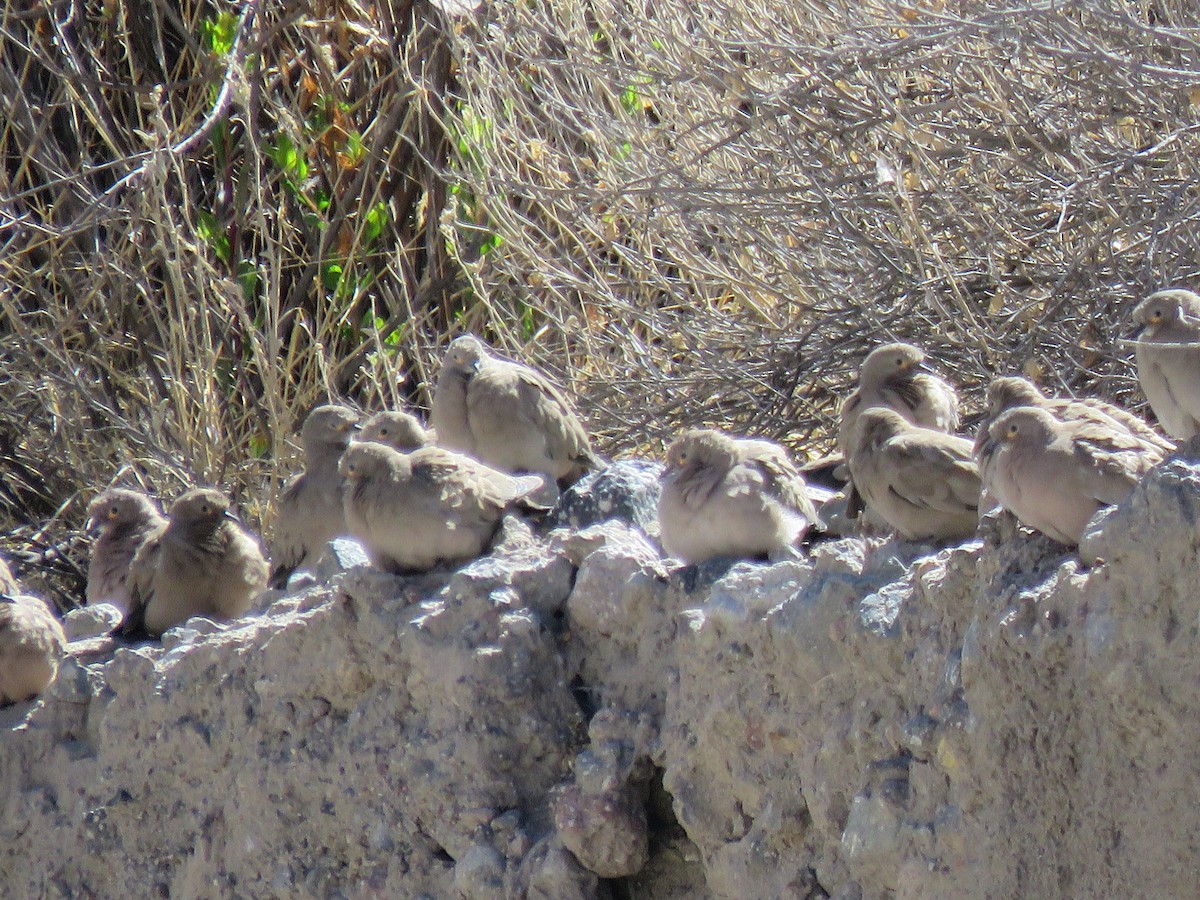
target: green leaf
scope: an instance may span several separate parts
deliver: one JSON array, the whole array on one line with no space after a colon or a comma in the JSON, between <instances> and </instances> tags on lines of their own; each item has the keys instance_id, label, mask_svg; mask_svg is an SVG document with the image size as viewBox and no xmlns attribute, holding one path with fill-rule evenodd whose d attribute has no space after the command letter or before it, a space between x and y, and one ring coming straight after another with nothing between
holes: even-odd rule
<instances>
[{"instance_id":1,"label":"green leaf","mask_svg":"<svg viewBox=\"0 0 1200 900\"><path fill-rule=\"evenodd\" d=\"M480 247L480 255L484 256L492 252L502 246L504 242L503 236L493 233L483 241Z\"/></svg>"},{"instance_id":2,"label":"green leaf","mask_svg":"<svg viewBox=\"0 0 1200 900\"><path fill-rule=\"evenodd\" d=\"M322 284L326 290L336 291L343 278L344 272L343 266L337 262L327 262L321 268L321 272Z\"/></svg>"},{"instance_id":3,"label":"green leaf","mask_svg":"<svg viewBox=\"0 0 1200 900\"><path fill-rule=\"evenodd\" d=\"M197 234L203 240L218 259L228 265L232 260L231 246L227 232L220 227L215 216L210 211L200 210L197 216Z\"/></svg>"},{"instance_id":4,"label":"green leaf","mask_svg":"<svg viewBox=\"0 0 1200 900\"><path fill-rule=\"evenodd\" d=\"M620 99L621 104L625 111L631 114L638 112L642 107L641 99L637 90L632 86L628 86L622 93Z\"/></svg>"},{"instance_id":5,"label":"green leaf","mask_svg":"<svg viewBox=\"0 0 1200 900\"><path fill-rule=\"evenodd\" d=\"M249 451L252 457L256 459L265 459L270 455L271 449L269 437L256 433L250 436L249 441Z\"/></svg>"},{"instance_id":6,"label":"green leaf","mask_svg":"<svg viewBox=\"0 0 1200 900\"><path fill-rule=\"evenodd\" d=\"M249 260L243 259L237 264L237 279L243 291L243 295L247 302L252 302L257 295L258 291L259 276L257 267Z\"/></svg>"},{"instance_id":7,"label":"green leaf","mask_svg":"<svg viewBox=\"0 0 1200 900\"><path fill-rule=\"evenodd\" d=\"M352 132L348 135L343 148L343 152L350 162L355 165L360 164L366 152L361 135L357 132Z\"/></svg>"},{"instance_id":8,"label":"green leaf","mask_svg":"<svg viewBox=\"0 0 1200 900\"><path fill-rule=\"evenodd\" d=\"M269 149L270 156L275 165L295 182L302 183L309 177L309 167L304 153L299 149L288 135L280 133Z\"/></svg>"},{"instance_id":9,"label":"green leaf","mask_svg":"<svg viewBox=\"0 0 1200 900\"><path fill-rule=\"evenodd\" d=\"M217 55L225 55L232 51L237 31L237 16L228 11L223 11L213 18L202 20L200 28L202 45Z\"/></svg>"},{"instance_id":10,"label":"green leaf","mask_svg":"<svg viewBox=\"0 0 1200 900\"><path fill-rule=\"evenodd\" d=\"M390 211L385 201L378 201L368 212L365 218L365 227L363 231L364 245L371 246L376 242L390 222Z\"/></svg>"}]
</instances>

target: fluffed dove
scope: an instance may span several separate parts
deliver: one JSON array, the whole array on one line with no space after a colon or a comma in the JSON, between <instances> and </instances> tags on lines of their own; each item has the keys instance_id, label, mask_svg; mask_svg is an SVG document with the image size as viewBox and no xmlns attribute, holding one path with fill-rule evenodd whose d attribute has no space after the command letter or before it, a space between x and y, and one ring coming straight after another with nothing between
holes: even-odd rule
<instances>
[{"instance_id":1,"label":"fluffed dove","mask_svg":"<svg viewBox=\"0 0 1200 900\"><path fill-rule=\"evenodd\" d=\"M956 392L950 384L931 372L925 364L926 355L920 348L906 343L890 343L874 348L864 359L860 367L857 389L841 405L838 444L844 458L848 461L854 443L857 419L864 410L877 407L892 409L911 423L948 433L954 432L959 426L959 403ZM847 486L846 513L853 519L862 512L861 498L852 481Z\"/></svg>"},{"instance_id":2,"label":"fluffed dove","mask_svg":"<svg viewBox=\"0 0 1200 900\"><path fill-rule=\"evenodd\" d=\"M0 598L0 705L32 699L43 691L53 679L66 645L66 636L59 622L44 602L39 598L21 594L2 594Z\"/></svg>"},{"instance_id":3,"label":"fluffed dove","mask_svg":"<svg viewBox=\"0 0 1200 900\"><path fill-rule=\"evenodd\" d=\"M1045 409L1061 422L1075 421L1089 423L1126 431L1149 448L1164 453L1170 453L1176 448L1172 442L1158 433L1147 423L1135 415L1113 404L1097 398L1079 398L1075 399L1047 397L1034 383L1023 377L1005 376L992 379L987 391L987 411L979 426L975 442L977 458L988 437L989 426L1010 408L1035 407Z\"/></svg>"},{"instance_id":4,"label":"fluffed dove","mask_svg":"<svg viewBox=\"0 0 1200 900\"><path fill-rule=\"evenodd\" d=\"M142 630L154 637L195 615L231 620L249 610L255 597L267 587L269 569L257 541L243 529L230 508L230 501L221 491L201 487L184 493L172 504L167 528L140 548L130 568L131 608L119 632L134 635Z\"/></svg>"},{"instance_id":5,"label":"fluffed dove","mask_svg":"<svg viewBox=\"0 0 1200 900\"><path fill-rule=\"evenodd\" d=\"M383 411L372 416L364 423L358 439L363 442L372 441L385 444L399 451L406 452L436 443L436 433L426 429L414 415L401 411Z\"/></svg>"},{"instance_id":6,"label":"fluffed dove","mask_svg":"<svg viewBox=\"0 0 1200 900\"><path fill-rule=\"evenodd\" d=\"M874 348L864 360L860 368L858 387L843 403L840 414L839 445L844 456L849 457L854 444L856 420L864 410L879 407L889 408L911 423L946 433L953 433L959 426L959 404L956 392L950 384L927 370L924 364L926 355L920 348L904 343L891 343Z\"/></svg>"},{"instance_id":7,"label":"fluffed dove","mask_svg":"<svg viewBox=\"0 0 1200 900\"><path fill-rule=\"evenodd\" d=\"M1134 309L1133 317L1141 328L1136 345L1135 356L1139 381L1163 429L1179 440L1189 439L1200 430L1200 295L1185 289L1168 289L1151 294Z\"/></svg>"},{"instance_id":8,"label":"fluffed dove","mask_svg":"<svg viewBox=\"0 0 1200 900\"><path fill-rule=\"evenodd\" d=\"M143 543L159 534L167 526L167 521L151 498L143 493L123 488L111 488L94 497L87 510L87 531L97 535L89 562L86 594L87 604L110 603L125 613L130 607L129 569L136 553Z\"/></svg>"},{"instance_id":9,"label":"fluffed dove","mask_svg":"<svg viewBox=\"0 0 1200 900\"><path fill-rule=\"evenodd\" d=\"M1064 544L1077 545L1089 520L1101 507L1123 502L1143 475L1163 459L1163 454L1130 435L1127 431L1084 421L1061 422L1045 409L1019 406L1004 413L988 429L995 453L986 475L990 492L1023 523Z\"/></svg>"},{"instance_id":10,"label":"fluffed dove","mask_svg":"<svg viewBox=\"0 0 1200 900\"><path fill-rule=\"evenodd\" d=\"M714 429L689 429L675 439L668 449L658 513L663 546L671 556L693 565L715 557L772 557L796 545L818 519L804 479L784 448L767 440L735 438Z\"/></svg>"},{"instance_id":11,"label":"fluffed dove","mask_svg":"<svg viewBox=\"0 0 1200 900\"><path fill-rule=\"evenodd\" d=\"M900 413L884 406L864 409L858 417L856 436L849 460L851 478L866 502L867 508L885 521L902 537L909 540L942 540L968 537L977 530L981 487L979 471L972 457L972 446L969 440L908 422Z\"/></svg>"},{"instance_id":12,"label":"fluffed dove","mask_svg":"<svg viewBox=\"0 0 1200 900\"><path fill-rule=\"evenodd\" d=\"M492 467L511 473L543 473L552 481L568 485L600 464L590 448L588 434L568 397L537 369L493 355L482 341L471 334L457 337L447 349L435 388L430 421L440 446L470 455Z\"/></svg>"},{"instance_id":13,"label":"fluffed dove","mask_svg":"<svg viewBox=\"0 0 1200 900\"><path fill-rule=\"evenodd\" d=\"M493 537L507 506L545 486L542 475L510 476L465 455L437 447L424 447L406 454L378 442L355 442L343 455L339 468L348 482L344 499L346 518L351 533L362 542L374 566L393 572L425 571L443 563L460 562L481 555Z\"/></svg>"},{"instance_id":14,"label":"fluffed dove","mask_svg":"<svg viewBox=\"0 0 1200 900\"><path fill-rule=\"evenodd\" d=\"M305 457L305 470L285 490L280 499L270 551L272 570L269 582L272 587L283 588L292 572L306 564L311 564L330 540L347 533L343 510L338 461L358 427L358 414L350 408L338 405L317 406L307 417L300 433Z\"/></svg>"}]
</instances>

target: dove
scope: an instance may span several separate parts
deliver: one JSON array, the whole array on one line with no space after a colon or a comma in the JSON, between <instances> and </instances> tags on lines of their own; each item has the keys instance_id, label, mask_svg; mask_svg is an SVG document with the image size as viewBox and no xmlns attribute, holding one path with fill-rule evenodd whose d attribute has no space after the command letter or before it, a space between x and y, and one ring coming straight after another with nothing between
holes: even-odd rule
<instances>
[{"instance_id":1,"label":"dove","mask_svg":"<svg viewBox=\"0 0 1200 900\"><path fill-rule=\"evenodd\" d=\"M130 566L131 608L119 630L123 635L137 634L142 630L154 637L194 616L201 615L219 619L232 619L248 611L255 597L267 587L269 569L257 541L245 531L230 509L230 501L221 491L200 487L181 495L172 505L166 529L142 545Z\"/></svg>"},{"instance_id":2,"label":"dove","mask_svg":"<svg viewBox=\"0 0 1200 900\"><path fill-rule=\"evenodd\" d=\"M891 408L912 423L947 433L955 431L959 424L959 404L956 392L950 384L928 370L924 363L926 356L920 348L904 343L890 343L874 348L861 363L857 389L842 403L837 444L847 462L853 447L857 419L864 410L876 407ZM844 468L840 473L849 479L846 489L846 513L853 519L862 512L862 498Z\"/></svg>"},{"instance_id":3,"label":"dove","mask_svg":"<svg viewBox=\"0 0 1200 900\"><path fill-rule=\"evenodd\" d=\"M472 559L483 553L496 532L504 512L513 503L545 487L541 475L513 476L488 466L468 456L438 447L423 447L406 454L378 442L355 442L343 455L339 468L348 485L344 498L346 518L351 534L362 542L374 566L392 572L424 572L439 565Z\"/></svg>"},{"instance_id":4,"label":"dove","mask_svg":"<svg viewBox=\"0 0 1200 900\"><path fill-rule=\"evenodd\" d=\"M67 643L63 628L44 601L36 597L18 594L0 594L0 705L29 700L41 693L55 677L59 660L63 654Z\"/></svg>"},{"instance_id":5,"label":"dove","mask_svg":"<svg viewBox=\"0 0 1200 900\"><path fill-rule=\"evenodd\" d=\"M1135 415L1115 405L1096 398L1084 398L1072 399L1047 397L1033 382L1021 377L1005 376L993 379L987 390L988 409L979 426L975 442L975 450L977 459L989 437L990 425L1008 409L1020 407L1036 407L1045 409L1061 422L1073 421L1086 422L1125 431L1151 449L1164 453L1173 452L1175 444L1156 432L1150 425Z\"/></svg>"},{"instance_id":6,"label":"dove","mask_svg":"<svg viewBox=\"0 0 1200 900\"><path fill-rule=\"evenodd\" d=\"M358 428L358 414L347 407L336 405L321 405L312 410L302 426L301 439L305 457L305 470L285 490L280 499L270 554L273 569L268 584L281 589L296 569L314 562L328 542L347 533L343 511L340 477L337 470L338 460Z\"/></svg>"},{"instance_id":7,"label":"dove","mask_svg":"<svg viewBox=\"0 0 1200 900\"><path fill-rule=\"evenodd\" d=\"M972 446L970 440L909 422L897 411L884 407L872 407L859 413L849 464L853 483L863 496L868 510L881 518L902 537L909 540L945 540L969 537L977 530L981 488L979 470L972 458Z\"/></svg>"},{"instance_id":8,"label":"dove","mask_svg":"<svg viewBox=\"0 0 1200 900\"><path fill-rule=\"evenodd\" d=\"M426 429L414 415L400 411L383 411L372 416L364 423L358 439L365 442L370 441L382 443L402 452L406 452L436 443L436 433Z\"/></svg>"},{"instance_id":9,"label":"dove","mask_svg":"<svg viewBox=\"0 0 1200 900\"><path fill-rule=\"evenodd\" d=\"M148 540L158 535L167 526L167 521L151 498L145 494L124 488L111 488L94 497L87 509L87 531L97 535L92 548L87 577L86 598L88 604L110 603L124 614L130 608L129 570L138 549Z\"/></svg>"},{"instance_id":10,"label":"dove","mask_svg":"<svg viewBox=\"0 0 1200 900\"><path fill-rule=\"evenodd\" d=\"M440 446L472 456L488 465L509 473L539 473L548 476L548 481L567 486L600 465L591 450L588 435L571 401L544 375L534 368L493 355L482 341L473 335L462 335L448 346L434 391L431 422Z\"/></svg>"},{"instance_id":11,"label":"dove","mask_svg":"<svg viewBox=\"0 0 1200 900\"><path fill-rule=\"evenodd\" d=\"M804 479L785 449L767 440L736 438L715 429L689 429L676 438L669 447L658 508L658 515L663 547L672 556L690 565L717 557L774 557L797 545L819 519Z\"/></svg>"},{"instance_id":12,"label":"dove","mask_svg":"<svg viewBox=\"0 0 1200 900\"><path fill-rule=\"evenodd\" d=\"M877 347L868 354L861 365L857 388L844 402L841 409L838 442L844 456L849 457L854 443L856 419L864 410L876 407L892 409L910 423L947 433L953 433L959 426L959 404L956 392L950 384L925 369L925 353L915 346L902 343L891 343Z\"/></svg>"},{"instance_id":13,"label":"dove","mask_svg":"<svg viewBox=\"0 0 1200 900\"><path fill-rule=\"evenodd\" d=\"M1159 422L1167 433L1180 440L1187 440L1200 431L1200 295L1185 289L1167 289L1152 294L1135 307L1133 318L1140 327L1135 353L1136 367L1140 384Z\"/></svg>"},{"instance_id":14,"label":"dove","mask_svg":"<svg viewBox=\"0 0 1200 900\"><path fill-rule=\"evenodd\" d=\"M1150 447L1124 430L1089 421L1059 421L1047 410L1034 407L1016 407L1002 414L989 428L993 457L986 473L988 489L1001 504L1025 524L1068 546L1077 545L1089 521L1101 507L1122 503L1143 475L1164 459L1161 451Z\"/></svg>"}]
</instances>

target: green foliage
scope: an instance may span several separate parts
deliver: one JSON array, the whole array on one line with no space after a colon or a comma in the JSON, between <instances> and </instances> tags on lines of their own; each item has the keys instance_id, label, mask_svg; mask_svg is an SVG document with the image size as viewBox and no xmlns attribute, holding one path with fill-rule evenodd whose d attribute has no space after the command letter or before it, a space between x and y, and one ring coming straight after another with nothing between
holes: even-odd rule
<instances>
[{"instance_id":1,"label":"green foliage","mask_svg":"<svg viewBox=\"0 0 1200 900\"><path fill-rule=\"evenodd\" d=\"M232 51L236 36L238 17L231 11L222 11L214 17L202 20L200 26L201 45L206 49L219 56L227 54Z\"/></svg>"}]
</instances>

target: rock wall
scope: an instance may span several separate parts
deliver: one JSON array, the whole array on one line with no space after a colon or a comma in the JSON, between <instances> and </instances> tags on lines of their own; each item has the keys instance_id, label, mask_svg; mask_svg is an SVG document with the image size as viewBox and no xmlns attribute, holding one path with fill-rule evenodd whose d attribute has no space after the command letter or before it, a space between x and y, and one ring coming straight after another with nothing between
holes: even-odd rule
<instances>
[{"instance_id":1,"label":"rock wall","mask_svg":"<svg viewBox=\"0 0 1200 900\"><path fill-rule=\"evenodd\" d=\"M672 569L645 534L654 472L622 465L591 485L591 514L573 509L547 537L510 518L493 554L453 572L403 580L368 569L352 544L334 544L315 583L265 597L262 613L223 627L197 619L155 644L126 646L98 636L107 622L102 608L72 613L73 655L44 699L0 711L0 881L7 896L685 898L1188 897L1200 879L1200 662L1195 651L1200 618L1200 469L1175 458L1153 473L1127 503L1098 520L1086 541L1103 563L1085 572L1076 557L1003 521L989 523L981 540L948 549L855 539L819 542L794 561Z\"/></svg>"}]
</instances>

